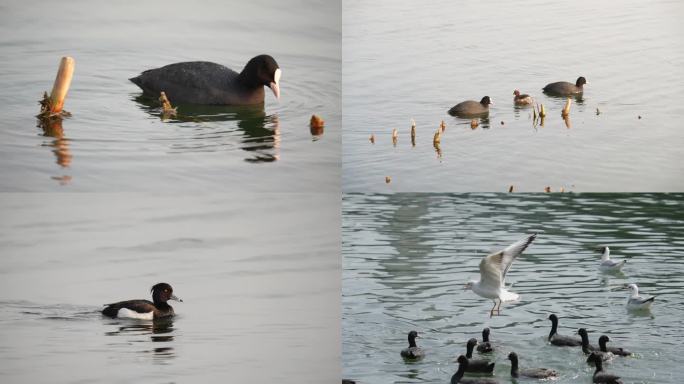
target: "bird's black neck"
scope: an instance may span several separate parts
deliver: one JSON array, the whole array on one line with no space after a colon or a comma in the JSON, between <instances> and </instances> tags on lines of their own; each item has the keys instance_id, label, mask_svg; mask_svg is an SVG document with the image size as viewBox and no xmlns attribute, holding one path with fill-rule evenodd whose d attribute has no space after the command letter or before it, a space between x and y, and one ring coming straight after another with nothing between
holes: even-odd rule
<instances>
[{"instance_id":1,"label":"bird's black neck","mask_svg":"<svg viewBox=\"0 0 684 384\"><path fill-rule=\"evenodd\" d=\"M510 359L511 361L511 376L516 377L518 377L518 360L515 356Z\"/></svg>"},{"instance_id":2,"label":"bird's black neck","mask_svg":"<svg viewBox=\"0 0 684 384\"><path fill-rule=\"evenodd\" d=\"M472 358L472 354L474 346L473 344L468 344L467 347L467 351L466 356L468 359Z\"/></svg>"},{"instance_id":3,"label":"bird's black neck","mask_svg":"<svg viewBox=\"0 0 684 384\"><path fill-rule=\"evenodd\" d=\"M489 342L489 333L485 331L484 330L482 334L483 340L483 342Z\"/></svg>"},{"instance_id":4,"label":"bird's black neck","mask_svg":"<svg viewBox=\"0 0 684 384\"><path fill-rule=\"evenodd\" d=\"M452 377L450 383L453 384L457 384L459 380L460 381L464 374L465 370L464 364L459 364L459 367L457 371Z\"/></svg>"},{"instance_id":5,"label":"bird's black neck","mask_svg":"<svg viewBox=\"0 0 684 384\"><path fill-rule=\"evenodd\" d=\"M602 361L600 357L598 355L594 360L594 361L596 368L594 375L596 375L602 371Z\"/></svg>"},{"instance_id":6,"label":"bird's black neck","mask_svg":"<svg viewBox=\"0 0 684 384\"><path fill-rule=\"evenodd\" d=\"M581 334L580 332L582 349L585 354L587 354L591 352L588 347L589 347L589 345L588 334L583 332Z\"/></svg>"},{"instance_id":7,"label":"bird's black neck","mask_svg":"<svg viewBox=\"0 0 684 384\"><path fill-rule=\"evenodd\" d=\"M417 347L415 340L415 337L409 336L408 339L409 343L409 347L412 348Z\"/></svg>"},{"instance_id":8,"label":"bird's black neck","mask_svg":"<svg viewBox=\"0 0 684 384\"><path fill-rule=\"evenodd\" d=\"M557 329L558 323L556 319L551 319L552 323L552 327L549 335L549 339L550 339L557 333Z\"/></svg>"},{"instance_id":9,"label":"bird's black neck","mask_svg":"<svg viewBox=\"0 0 684 384\"><path fill-rule=\"evenodd\" d=\"M154 304L156 308L163 309L170 308L170 306L166 301L154 300Z\"/></svg>"},{"instance_id":10,"label":"bird's black neck","mask_svg":"<svg viewBox=\"0 0 684 384\"><path fill-rule=\"evenodd\" d=\"M247 88L258 88L264 86L258 80L257 67L250 62L244 67L242 71L238 76L238 82L242 85Z\"/></svg>"},{"instance_id":11,"label":"bird's black neck","mask_svg":"<svg viewBox=\"0 0 684 384\"><path fill-rule=\"evenodd\" d=\"M606 341L603 339L599 339L599 346L601 351L603 352L607 352L607 350Z\"/></svg>"}]
</instances>

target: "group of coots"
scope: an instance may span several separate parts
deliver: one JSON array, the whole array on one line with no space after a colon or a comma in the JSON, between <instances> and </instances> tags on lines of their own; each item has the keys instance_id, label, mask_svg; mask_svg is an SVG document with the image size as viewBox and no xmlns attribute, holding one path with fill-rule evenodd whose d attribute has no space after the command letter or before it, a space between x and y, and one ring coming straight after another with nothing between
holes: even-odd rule
<instances>
[{"instance_id":1,"label":"group of coots","mask_svg":"<svg viewBox=\"0 0 684 384\"><path fill-rule=\"evenodd\" d=\"M453 106L448 112L451 115L461 117L476 117L488 114L489 110L489 106L494 104L489 96L484 96L479 102L472 100L464 101ZM583 86L587 83L585 78L581 76L573 83L562 81L548 84L542 89L545 93L556 96L573 96L583 93ZM514 90L514 103L517 105L530 105L534 104L534 98L526 94L521 94L519 90Z\"/></svg>"},{"instance_id":2,"label":"group of coots","mask_svg":"<svg viewBox=\"0 0 684 384\"><path fill-rule=\"evenodd\" d=\"M631 356L632 352L616 347L607 347L606 343L611 339L606 335L601 335L598 340L599 347L590 344L588 332L585 328L579 328L577 332L580 338L562 335L558 334L558 317L552 313L548 318L551 322L551 330L547 339L551 345L562 347L578 347L588 356L587 363L595 366L593 377L593 383L622 383L620 377L603 371L603 362L611 359L615 356ZM494 345L489 339L490 329L485 327L482 333L482 343L473 337L466 342L466 353L457 357L458 369L451 378L451 384L493 384L498 383L497 379L484 377L464 377L467 373L488 374L493 374L495 362L485 359L479 359L473 358L473 351L477 350L480 354L489 354L493 352L500 352L506 349L499 345ZM514 378L541 379L556 379L561 375L556 369L544 368L520 367L518 354L512 351L507 354L507 359L511 361L510 375ZM416 361L422 359L426 356L426 351L415 343L419 332L411 331L408 335L409 346L401 351L401 356L408 361Z\"/></svg>"}]
</instances>

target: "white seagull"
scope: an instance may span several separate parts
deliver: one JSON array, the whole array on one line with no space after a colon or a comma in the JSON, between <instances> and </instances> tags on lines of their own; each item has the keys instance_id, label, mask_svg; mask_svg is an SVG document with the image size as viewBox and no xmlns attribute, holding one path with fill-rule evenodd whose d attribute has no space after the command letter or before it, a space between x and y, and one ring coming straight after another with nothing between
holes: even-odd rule
<instances>
[{"instance_id":1,"label":"white seagull","mask_svg":"<svg viewBox=\"0 0 684 384\"><path fill-rule=\"evenodd\" d=\"M601 248L603 253L601 258L600 269L604 271L620 271L625 264L627 260L617 261L610 259L610 248L606 246Z\"/></svg>"},{"instance_id":2,"label":"white seagull","mask_svg":"<svg viewBox=\"0 0 684 384\"><path fill-rule=\"evenodd\" d=\"M464 290L470 289L479 296L490 299L494 302L494 306L489 313L491 318L497 305L496 299L499 300L497 311L499 314L501 302L517 301L520 296L513 292L507 290L505 286L505 277L513 262L531 243L536 238L536 234L532 234L526 238L515 243L500 251L487 256L483 258L479 265L480 273L480 280L474 280L467 283Z\"/></svg>"},{"instance_id":3,"label":"white seagull","mask_svg":"<svg viewBox=\"0 0 684 384\"><path fill-rule=\"evenodd\" d=\"M654 302L655 296L652 296L648 298L639 295L639 290L636 284L631 284L625 285L625 288L630 290L631 292L627 302L627 307L631 309L649 309L652 303Z\"/></svg>"}]
</instances>

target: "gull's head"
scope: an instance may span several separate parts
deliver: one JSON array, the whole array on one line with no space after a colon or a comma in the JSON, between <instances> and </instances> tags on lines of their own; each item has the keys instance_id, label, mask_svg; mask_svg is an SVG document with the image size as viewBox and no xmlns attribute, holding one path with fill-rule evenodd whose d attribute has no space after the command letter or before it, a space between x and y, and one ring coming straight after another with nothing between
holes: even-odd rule
<instances>
[{"instance_id":1,"label":"gull's head","mask_svg":"<svg viewBox=\"0 0 684 384\"><path fill-rule=\"evenodd\" d=\"M472 290L473 288L473 284L476 282L474 281L475 280L467 282L464 286L464 291L468 290Z\"/></svg>"},{"instance_id":2,"label":"gull's head","mask_svg":"<svg viewBox=\"0 0 684 384\"><path fill-rule=\"evenodd\" d=\"M624 285L624 288L630 290L633 294L637 292L638 292L638 288L636 284L632 283Z\"/></svg>"}]
</instances>

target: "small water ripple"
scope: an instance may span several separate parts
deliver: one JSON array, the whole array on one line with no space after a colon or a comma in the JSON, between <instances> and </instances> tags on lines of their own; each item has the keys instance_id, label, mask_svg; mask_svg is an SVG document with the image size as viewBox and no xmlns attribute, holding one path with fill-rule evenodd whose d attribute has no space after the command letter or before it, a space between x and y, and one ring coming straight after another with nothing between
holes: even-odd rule
<instances>
[{"instance_id":1,"label":"small water ripple","mask_svg":"<svg viewBox=\"0 0 684 384\"><path fill-rule=\"evenodd\" d=\"M346 194L343 201L343 376L356 378L363 382L401 382L392 378L409 367L413 370L413 382L445 382L457 368L451 361L464 350L465 341L471 337L478 337L482 328L489 325L505 352L514 350L536 364L553 367L563 372L559 384L588 378L590 374L579 350L563 350L546 345L545 337L550 329L549 312L561 316L560 333L570 335L580 327L588 328L592 342L601 334L609 334L613 344L637 352L637 359L614 359L606 368L618 373L629 382L678 382L669 372L678 372L677 349L684 341L677 319L684 315L681 292L684 287L684 236L682 232L684 195L652 194L509 195L505 194L445 195L407 193L392 195ZM539 232L538 238L516 262L506 279L523 298L519 303L503 304L501 317L488 318L490 302L462 289L466 281L477 276L480 259L489 252L498 250L528 233ZM422 342L430 356L420 363L405 365L398 356L410 328L422 332ZM629 282L637 282L644 294L657 296L652 312L629 313L625 307L627 292L621 288ZM601 255L596 248L602 245L609 245L615 258L629 260L622 273L604 274L596 268ZM493 356L497 362L496 375L506 383L508 363L504 352Z\"/></svg>"}]
</instances>

